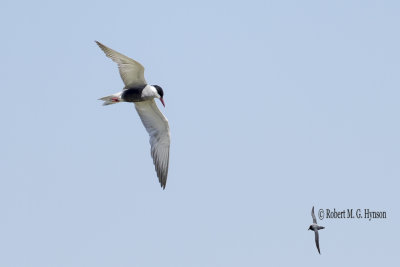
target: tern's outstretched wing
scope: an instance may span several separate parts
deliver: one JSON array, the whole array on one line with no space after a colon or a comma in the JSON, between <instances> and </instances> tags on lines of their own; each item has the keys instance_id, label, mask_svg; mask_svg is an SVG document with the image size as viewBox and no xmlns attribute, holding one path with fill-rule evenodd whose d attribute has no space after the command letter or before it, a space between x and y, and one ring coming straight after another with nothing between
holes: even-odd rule
<instances>
[{"instance_id":1,"label":"tern's outstretched wing","mask_svg":"<svg viewBox=\"0 0 400 267\"><path fill-rule=\"evenodd\" d=\"M311 214L313 219L313 223L316 224L317 224L317 222L314 211L314 205L311 212Z\"/></svg>"},{"instance_id":2,"label":"tern's outstretched wing","mask_svg":"<svg viewBox=\"0 0 400 267\"><path fill-rule=\"evenodd\" d=\"M118 64L120 75L125 85L125 88L135 87L142 86L147 84L144 75L144 67L138 62L124 55L119 53L95 40L97 44L103 51L106 55L108 57Z\"/></svg>"},{"instance_id":3,"label":"tern's outstretched wing","mask_svg":"<svg viewBox=\"0 0 400 267\"><path fill-rule=\"evenodd\" d=\"M161 113L154 100L139 102L135 102L135 107L140 117L142 122L148 133L150 135L151 153L159 181L162 187L165 189L167 179L169 162L170 138L170 133L168 121L165 116Z\"/></svg>"},{"instance_id":4,"label":"tern's outstretched wing","mask_svg":"<svg viewBox=\"0 0 400 267\"><path fill-rule=\"evenodd\" d=\"M315 240L316 246L318 250L319 254L322 254L320 253L319 240L319 235L318 230L313 231L315 232Z\"/></svg>"}]
</instances>

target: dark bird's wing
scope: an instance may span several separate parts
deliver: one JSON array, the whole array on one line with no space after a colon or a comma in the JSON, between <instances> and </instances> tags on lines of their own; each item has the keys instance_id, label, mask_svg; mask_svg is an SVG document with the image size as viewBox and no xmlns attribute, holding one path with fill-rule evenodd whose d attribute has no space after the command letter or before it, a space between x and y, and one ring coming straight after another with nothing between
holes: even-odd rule
<instances>
[{"instance_id":1,"label":"dark bird's wing","mask_svg":"<svg viewBox=\"0 0 400 267\"><path fill-rule=\"evenodd\" d=\"M168 121L164 115L160 112L153 98L152 100L140 102L135 102L135 107L140 117L142 122L148 133L150 135L151 153L159 181L162 187L165 189L167 179L169 163L170 137L170 133Z\"/></svg>"},{"instance_id":2,"label":"dark bird's wing","mask_svg":"<svg viewBox=\"0 0 400 267\"><path fill-rule=\"evenodd\" d=\"M311 212L311 214L313 219L313 223L316 224L317 224L317 222L314 211L314 205Z\"/></svg>"},{"instance_id":3,"label":"dark bird's wing","mask_svg":"<svg viewBox=\"0 0 400 267\"><path fill-rule=\"evenodd\" d=\"M138 62L124 55L119 53L97 41L96 42L99 47L100 47L107 57L111 58L114 62L118 64L120 75L125 85L125 88L137 87L147 85L146 81L144 77L144 67Z\"/></svg>"},{"instance_id":4,"label":"dark bird's wing","mask_svg":"<svg viewBox=\"0 0 400 267\"><path fill-rule=\"evenodd\" d=\"M316 246L318 250L319 254L322 254L320 253L319 240L319 235L318 230L313 231L315 232L315 240Z\"/></svg>"}]
</instances>

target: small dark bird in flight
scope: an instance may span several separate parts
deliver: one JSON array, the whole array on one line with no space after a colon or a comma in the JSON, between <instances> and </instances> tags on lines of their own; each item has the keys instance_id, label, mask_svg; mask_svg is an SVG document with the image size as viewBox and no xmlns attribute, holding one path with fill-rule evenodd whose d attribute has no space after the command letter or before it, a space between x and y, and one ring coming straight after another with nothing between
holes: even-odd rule
<instances>
[{"instance_id":1,"label":"small dark bird in flight","mask_svg":"<svg viewBox=\"0 0 400 267\"><path fill-rule=\"evenodd\" d=\"M316 246L318 250L319 254L322 254L320 253L319 240L319 235L318 230L324 229L325 227L317 225L317 222L314 211L314 205L311 212L311 213L313 220L313 224L309 226L309 229L307 230L311 230L314 231L315 235L315 240Z\"/></svg>"}]
</instances>

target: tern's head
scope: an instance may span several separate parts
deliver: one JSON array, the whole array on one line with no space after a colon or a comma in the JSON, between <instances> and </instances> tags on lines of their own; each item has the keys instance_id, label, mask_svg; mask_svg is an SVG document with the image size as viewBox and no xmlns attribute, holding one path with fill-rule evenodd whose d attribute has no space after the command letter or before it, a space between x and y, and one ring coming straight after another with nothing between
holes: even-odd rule
<instances>
[{"instance_id":1,"label":"tern's head","mask_svg":"<svg viewBox=\"0 0 400 267\"><path fill-rule=\"evenodd\" d=\"M165 102L164 104L163 97L164 93L161 87L157 85L152 85L156 88L157 92L157 95L158 93L157 99L158 97L164 106L165 108Z\"/></svg>"},{"instance_id":2,"label":"tern's head","mask_svg":"<svg viewBox=\"0 0 400 267\"><path fill-rule=\"evenodd\" d=\"M312 225L310 225L308 229L308 230L312 230Z\"/></svg>"}]
</instances>

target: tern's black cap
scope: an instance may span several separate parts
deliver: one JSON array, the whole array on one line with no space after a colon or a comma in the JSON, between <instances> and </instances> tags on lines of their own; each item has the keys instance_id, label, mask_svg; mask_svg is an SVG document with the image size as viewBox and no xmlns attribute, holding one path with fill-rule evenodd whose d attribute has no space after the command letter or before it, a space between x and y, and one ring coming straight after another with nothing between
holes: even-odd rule
<instances>
[{"instance_id":1,"label":"tern's black cap","mask_svg":"<svg viewBox=\"0 0 400 267\"><path fill-rule=\"evenodd\" d=\"M163 98L164 93L162 88L161 87L157 85L153 85L156 89L161 98Z\"/></svg>"}]
</instances>

